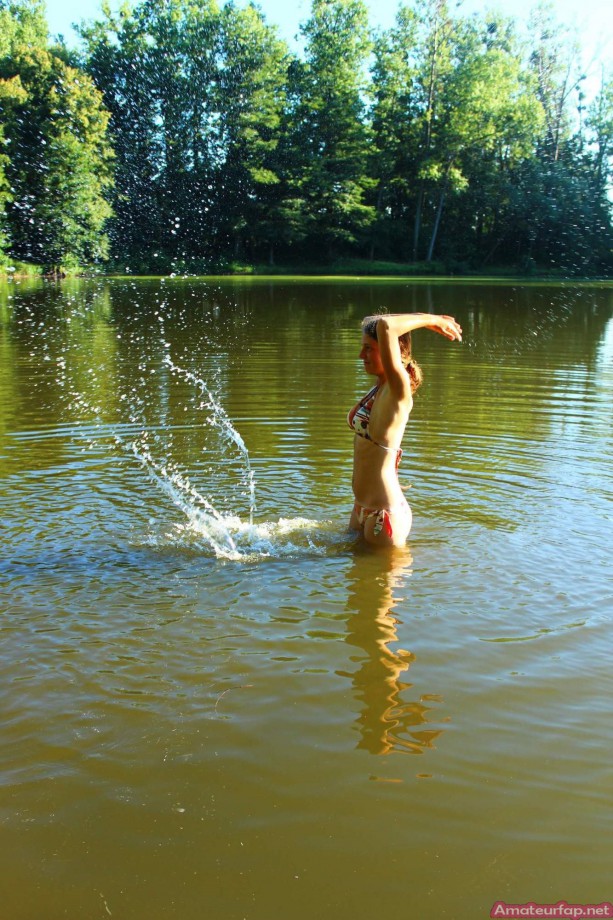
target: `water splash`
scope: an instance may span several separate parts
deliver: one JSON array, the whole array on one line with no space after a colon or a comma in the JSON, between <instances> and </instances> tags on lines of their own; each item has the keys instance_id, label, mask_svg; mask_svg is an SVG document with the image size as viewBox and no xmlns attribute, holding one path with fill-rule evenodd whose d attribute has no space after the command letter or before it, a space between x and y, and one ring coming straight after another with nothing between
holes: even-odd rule
<instances>
[{"instance_id":1,"label":"water splash","mask_svg":"<svg viewBox=\"0 0 613 920\"><path fill-rule=\"evenodd\" d=\"M169 298L161 291L154 314L159 333L152 338L126 320L120 328L109 319L111 311L106 299L72 297L60 313L64 321L48 326L27 302L22 309L22 325L29 342L31 358L53 368L53 377L62 394L68 433L83 453L109 455L122 464L135 462L154 487L147 490L150 512L136 542L208 555L224 560L252 561L258 559L325 554L348 542L342 523L295 517L255 523L256 483L247 446L221 402L215 373L212 381L190 365L195 343L192 336L190 355L171 356L171 343L166 334L166 317L174 310ZM178 433L193 427L173 424L174 398L168 383L173 378L190 386L181 388L185 411L190 410L204 423L197 426L217 433L213 450L220 457L204 474L205 488L196 481L203 471L187 473L180 465L175 440ZM107 335L96 352L95 361L80 348L82 327L86 329L103 310ZM161 493L179 513L171 522L158 500ZM235 484L241 483L240 514L231 498ZM108 380L114 381L110 400ZM175 309L172 327L179 321ZM140 517L140 501L134 515Z\"/></svg>"},{"instance_id":2,"label":"water splash","mask_svg":"<svg viewBox=\"0 0 613 920\"><path fill-rule=\"evenodd\" d=\"M193 526L197 526L218 557L237 554L236 545L232 538L224 518L207 499L198 492L186 475L181 473L171 461L163 465L154 458L148 445L148 432L143 432L139 440L132 441L131 448L133 454L147 471L150 477L158 486L186 516ZM117 441L121 442L120 438L116 436Z\"/></svg>"},{"instance_id":3,"label":"water splash","mask_svg":"<svg viewBox=\"0 0 613 920\"><path fill-rule=\"evenodd\" d=\"M162 463L155 458L150 442L157 440L155 433L143 431L129 445L117 432L115 436L116 443L130 450L153 482L183 514L186 519L184 523L175 522L171 529L158 534L150 533L145 542L158 547L169 547L211 553L223 560L249 562L265 558L280 558L307 554L324 555L332 548L337 549L341 543L351 542L351 538L334 522L297 517L257 523L244 521L237 515L220 513L209 499L202 495L186 475L170 459Z\"/></svg>"},{"instance_id":4,"label":"water splash","mask_svg":"<svg viewBox=\"0 0 613 920\"><path fill-rule=\"evenodd\" d=\"M209 388L204 380L193 373L175 364L167 351L164 357L163 362L175 375L181 377L195 386L206 399L206 406L211 412L209 419L212 425L219 427L223 436L234 443L238 449L245 465L245 474L248 486L249 498L249 523L252 525L256 506L255 495L255 477L251 466L249 454L243 439L232 423L228 415Z\"/></svg>"},{"instance_id":5,"label":"water splash","mask_svg":"<svg viewBox=\"0 0 613 920\"><path fill-rule=\"evenodd\" d=\"M254 562L271 558L276 559L309 555L323 556L332 551L336 553L340 546L354 542L335 522L315 520L300 517L250 524L235 516L230 516L213 521L205 514L192 514L187 524L175 524L172 530L156 537L151 536L150 542L158 546L169 546L185 550L206 551L212 548L217 558L229 561Z\"/></svg>"}]
</instances>

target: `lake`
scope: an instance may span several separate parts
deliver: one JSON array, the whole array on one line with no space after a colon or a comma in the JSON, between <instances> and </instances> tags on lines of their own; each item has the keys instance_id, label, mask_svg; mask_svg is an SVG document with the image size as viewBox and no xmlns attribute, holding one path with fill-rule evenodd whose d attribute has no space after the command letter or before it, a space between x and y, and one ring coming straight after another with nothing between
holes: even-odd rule
<instances>
[{"instance_id":1,"label":"lake","mask_svg":"<svg viewBox=\"0 0 613 920\"><path fill-rule=\"evenodd\" d=\"M318 279L171 278L9 282L0 287L0 626L3 915L8 920L284 920L402 918L487 919L494 903L599 903L612 898L611 719L613 286L609 284ZM465 329L462 345L423 330L413 334L413 351L425 374L405 436L401 475L415 518L406 550L375 552L348 535L352 441L345 413L370 386L358 359L361 317L379 310L452 313Z\"/></svg>"}]
</instances>

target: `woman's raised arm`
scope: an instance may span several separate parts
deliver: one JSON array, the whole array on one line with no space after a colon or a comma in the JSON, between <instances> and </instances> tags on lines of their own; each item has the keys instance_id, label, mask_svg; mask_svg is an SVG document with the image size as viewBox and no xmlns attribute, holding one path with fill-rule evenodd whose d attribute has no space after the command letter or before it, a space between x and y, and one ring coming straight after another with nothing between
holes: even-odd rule
<instances>
[{"instance_id":1,"label":"woman's raised arm","mask_svg":"<svg viewBox=\"0 0 613 920\"><path fill-rule=\"evenodd\" d=\"M378 331L380 322L382 328L386 328L389 335L397 338L404 334L423 328L429 329L438 333L451 340L462 341L462 330L458 322L452 316L421 313L411 313L407 314L385 314L379 317L377 325Z\"/></svg>"},{"instance_id":2,"label":"woman's raised arm","mask_svg":"<svg viewBox=\"0 0 613 920\"><path fill-rule=\"evenodd\" d=\"M436 332L453 341L462 339L462 330L454 318L450 316L420 313L410 314L385 314L374 317L369 321L376 322L376 336L387 381L390 388L399 400L405 399L412 393L405 366L406 357L403 361L399 338L421 328L426 328Z\"/></svg>"}]
</instances>

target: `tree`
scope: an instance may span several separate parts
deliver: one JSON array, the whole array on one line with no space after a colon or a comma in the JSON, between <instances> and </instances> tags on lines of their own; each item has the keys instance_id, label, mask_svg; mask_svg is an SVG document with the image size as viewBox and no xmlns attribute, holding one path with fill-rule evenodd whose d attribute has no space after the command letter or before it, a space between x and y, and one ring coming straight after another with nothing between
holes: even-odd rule
<instances>
[{"instance_id":1,"label":"tree","mask_svg":"<svg viewBox=\"0 0 613 920\"><path fill-rule=\"evenodd\" d=\"M18 77L11 79L0 79L0 108L3 118L0 127L0 265L5 261L4 256L10 245L10 231L7 214L8 205L13 199L9 174L10 166L10 156L4 152L8 147L9 141L5 134L4 124L8 119L8 113L12 107L24 101L27 96Z\"/></svg>"},{"instance_id":2,"label":"tree","mask_svg":"<svg viewBox=\"0 0 613 920\"><path fill-rule=\"evenodd\" d=\"M439 111L447 79L453 68L455 24L449 13L447 0L418 0L416 7L419 29L416 49L418 65L416 80L417 90L416 136L415 161L417 168L417 177L415 211L413 230L413 259L417 260L420 254L420 241L424 206L427 194L442 176L440 164L436 157L438 138Z\"/></svg>"},{"instance_id":3,"label":"tree","mask_svg":"<svg viewBox=\"0 0 613 920\"><path fill-rule=\"evenodd\" d=\"M107 9L104 20L81 30L87 44L87 67L102 90L111 115L111 129L117 156L116 222L113 231L116 251L124 247L144 264L151 264L153 250L159 250L165 260L183 264L241 252L242 245L253 245L259 238L258 228L271 203L271 189L279 181L273 165L284 103L287 48L254 5L239 9L229 2L221 11L214 0L197 4L189 0L146 0L133 10L124 9L116 18Z\"/></svg>"},{"instance_id":4,"label":"tree","mask_svg":"<svg viewBox=\"0 0 613 920\"><path fill-rule=\"evenodd\" d=\"M593 174L596 193L601 195L609 191L611 178L611 158L613 154L613 79L606 79L603 72L600 91L588 110L587 127L591 134L591 161L593 165Z\"/></svg>"},{"instance_id":5,"label":"tree","mask_svg":"<svg viewBox=\"0 0 613 920\"><path fill-rule=\"evenodd\" d=\"M47 29L42 2L10 3L0 0L0 62L4 62L11 57L13 44L18 40L26 42L32 47L45 47L47 43ZM7 212L8 205L13 199L8 171L10 167L10 157L9 153L11 140L6 133L9 115L16 105L24 102L27 97L18 75L10 77L0 77L0 261L10 245L10 231Z\"/></svg>"},{"instance_id":6,"label":"tree","mask_svg":"<svg viewBox=\"0 0 613 920\"><path fill-rule=\"evenodd\" d=\"M4 60L11 55L13 47L18 44L33 48L45 49L48 44L48 30L45 15L45 7L44 0L0 0L0 59Z\"/></svg>"},{"instance_id":7,"label":"tree","mask_svg":"<svg viewBox=\"0 0 613 920\"><path fill-rule=\"evenodd\" d=\"M552 0L541 0L535 8L530 21L530 30L537 40L530 57L530 63L536 78L536 92L544 111L546 128L542 143L542 155L555 163L560 158L562 146L571 135L568 103L573 94L578 91L584 76L578 68L578 45L568 38L568 30L556 22Z\"/></svg>"},{"instance_id":8,"label":"tree","mask_svg":"<svg viewBox=\"0 0 613 920\"><path fill-rule=\"evenodd\" d=\"M287 179L294 192L292 198L300 201L301 233L307 240L311 254L328 258L348 244L354 244L364 239L375 216L374 208L365 201L366 192L372 184L367 175L369 133L365 124L366 62L371 48L366 8L362 0L314 0L311 17L301 29L306 41L305 61L294 66L293 81L294 106L291 116L292 175Z\"/></svg>"},{"instance_id":9,"label":"tree","mask_svg":"<svg viewBox=\"0 0 613 920\"><path fill-rule=\"evenodd\" d=\"M240 257L244 245L249 244L252 254L264 245L272 262L276 237L274 225L277 218L282 220L278 150L286 101L286 80L289 52L286 44L277 37L276 30L266 24L260 11L251 4L242 10L229 3L224 7L221 23L221 51L223 64L219 82L219 167L217 175L218 205L222 217L221 231L231 243L233 254Z\"/></svg>"},{"instance_id":10,"label":"tree","mask_svg":"<svg viewBox=\"0 0 613 920\"><path fill-rule=\"evenodd\" d=\"M166 43L152 30L157 12L164 12L165 4L148 3L133 11L125 6L114 16L108 6L103 6L103 19L80 29L86 46L85 66L103 95L104 103L110 114L110 135L116 156L114 208L115 216L110 226L113 256L144 270L171 235L175 223L165 211L162 181L165 155L164 140L170 133L170 121L166 127L162 115L164 97L175 94L181 99L177 86L164 81ZM171 20L173 12L165 5ZM166 86L160 88L160 76ZM178 136L182 126L177 125Z\"/></svg>"},{"instance_id":11,"label":"tree","mask_svg":"<svg viewBox=\"0 0 613 920\"><path fill-rule=\"evenodd\" d=\"M483 201L477 212L482 228L488 205L487 191L496 199L496 178L512 170L521 162L533 156L543 123L542 105L535 97L527 75L523 73L520 59L509 50L491 41L489 29L487 41L475 42L471 27L467 41L460 43L457 62L448 78L439 116L438 144L428 165L428 173L433 184L438 186L438 202L427 254L428 262L432 258L446 198L451 192L464 193L473 185Z\"/></svg>"},{"instance_id":12,"label":"tree","mask_svg":"<svg viewBox=\"0 0 613 920\"><path fill-rule=\"evenodd\" d=\"M304 56L292 55L256 5L212 0L141 0L114 13L105 5L99 20L81 28L86 50L80 56L64 47L50 47L40 0L0 0L0 247L22 258L54 264L104 257L108 230L115 261L134 270L207 269L235 259L331 262L340 255L377 255L388 258L489 264L494 257L510 264L541 263L593 271L610 264L612 95L609 81L594 104L583 107L581 74L547 7L538 10L534 46L525 51L519 44L513 21L490 14L463 19L450 12L447 0L420 0L400 7L394 27L371 38L364 0L315 0L303 28ZM577 94L582 122L575 128L571 103Z\"/></svg>"},{"instance_id":13,"label":"tree","mask_svg":"<svg viewBox=\"0 0 613 920\"><path fill-rule=\"evenodd\" d=\"M387 193L389 214L397 220L409 220L409 207L413 208L413 257L432 261L444 211L450 199L466 197L473 189L472 206L459 239L466 240L476 223L483 229L485 212L501 186L496 180L523 157L532 155L542 120L542 111L522 66L510 22L492 16L486 20L452 20L444 0L424 0L414 10L400 8L395 27L381 37L377 44L373 74L375 93L373 124L376 152L373 161L379 185L379 211ZM430 242L424 247L426 228Z\"/></svg>"},{"instance_id":14,"label":"tree","mask_svg":"<svg viewBox=\"0 0 613 920\"><path fill-rule=\"evenodd\" d=\"M98 93L89 78L64 62L59 54L46 47L46 32L37 3L21 2L0 13L9 28L5 34L0 62L1 98L5 131L10 140L4 171L11 190L5 203L12 255L52 268L104 258L106 254L106 238L102 229L111 212L105 196L111 182L112 153L106 138L107 116Z\"/></svg>"},{"instance_id":15,"label":"tree","mask_svg":"<svg viewBox=\"0 0 613 920\"><path fill-rule=\"evenodd\" d=\"M414 169L418 112L417 97L417 64L415 55L418 33L418 20L414 11L402 5L398 11L395 26L379 35L375 39L372 73L372 92L373 102L370 114L373 140L370 162L371 173L376 183L375 204L377 219L372 228L371 258L377 246L400 258L404 256L404 225L416 179ZM400 228L399 235L394 229Z\"/></svg>"}]
</instances>

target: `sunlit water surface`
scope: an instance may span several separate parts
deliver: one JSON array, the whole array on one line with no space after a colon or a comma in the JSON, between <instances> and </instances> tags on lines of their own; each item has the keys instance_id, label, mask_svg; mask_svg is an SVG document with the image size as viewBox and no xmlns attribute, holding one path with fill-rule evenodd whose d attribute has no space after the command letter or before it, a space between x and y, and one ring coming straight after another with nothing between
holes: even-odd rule
<instances>
[{"instance_id":1,"label":"sunlit water surface","mask_svg":"<svg viewBox=\"0 0 613 920\"><path fill-rule=\"evenodd\" d=\"M1 653L2 909L7 920L203 920L283 920L399 918L487 918L494 902L598 902L611 899L611 680L613 297L609 286L167 279L7 284L0 292ZM407 430L402 476L415 517L408 550L378 553L358 545L345 531L350 507L351 439L344 415L368 385L358 360L360 317L381 308L451 312L466 330L462 346L423 331L414 334L414 350L426 377Z\"/></svg>"}]
</instances>

